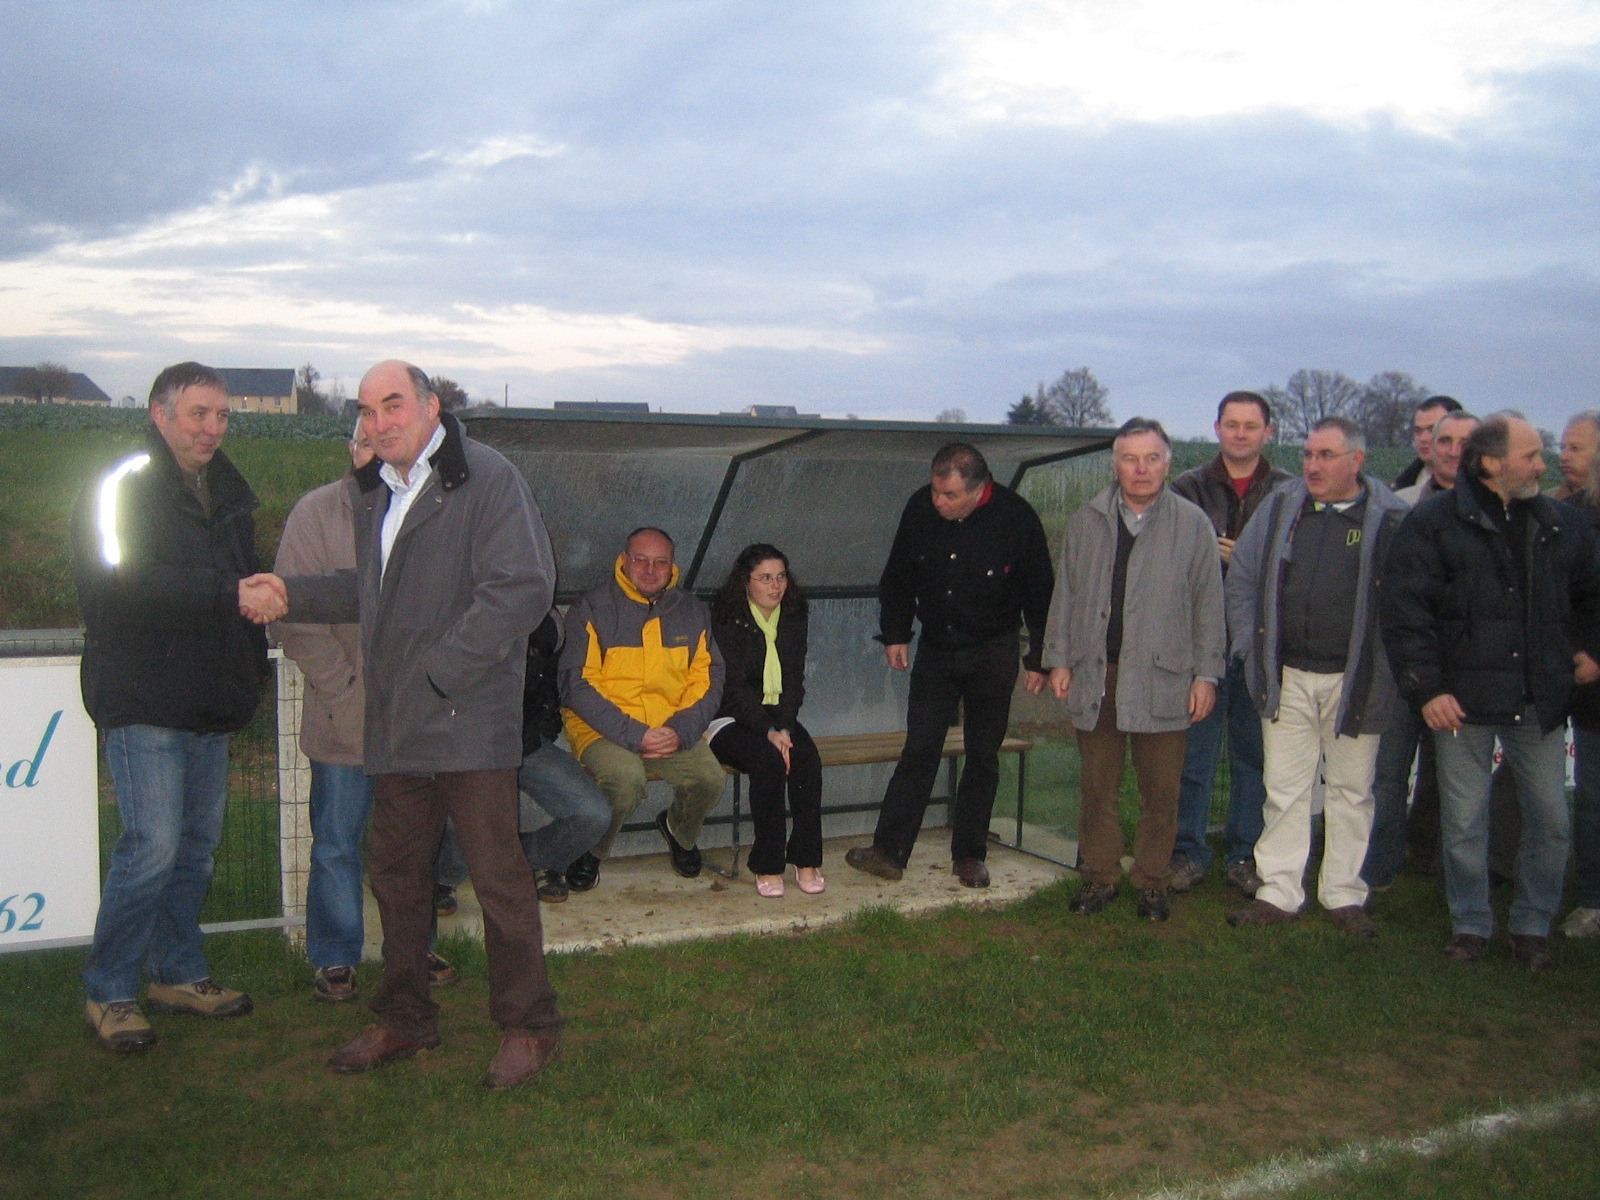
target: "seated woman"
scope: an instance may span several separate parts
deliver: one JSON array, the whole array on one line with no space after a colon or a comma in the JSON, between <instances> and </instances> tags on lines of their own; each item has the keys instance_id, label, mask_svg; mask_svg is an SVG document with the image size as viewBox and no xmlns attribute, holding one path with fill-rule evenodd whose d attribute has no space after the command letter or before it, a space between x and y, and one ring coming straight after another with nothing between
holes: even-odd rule
<instances>
[{"instance_id":1,"label":"seated woman","mask_svg":"<svg viewBox=\"0 0 1600 1200\"><path fill-rule=\"evenodd\" d=\"M747 859L761 897L783 896L785 863L795 864L797 886L807 894L823 893L821 817L821 761L814 741L797 719L803 699L808 629L806 601L783 553L771 545L758 543L744 548L712 603L713 630L725 664L725 682L719 715L710 728L710 745L719 761L748 775L755 840ZM793 818L793 829L785 845L785 791Z\"/></svg>"}]
</instances>

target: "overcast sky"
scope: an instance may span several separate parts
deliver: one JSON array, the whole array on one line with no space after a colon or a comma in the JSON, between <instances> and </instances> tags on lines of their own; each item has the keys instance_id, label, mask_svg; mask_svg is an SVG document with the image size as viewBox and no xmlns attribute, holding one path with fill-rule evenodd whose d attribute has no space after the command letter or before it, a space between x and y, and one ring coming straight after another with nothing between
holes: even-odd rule
<instances>
[{"instance_id":1,"label":"overcast sky","mask_svg":"<svg viewBox=\"0 0 1600 1200\"><path fill-rule=\"evenodd\" d=\"M1205 433L1223 391L1283 382L1296 367L1339 369L1359 379L1395 368L1482 411L1513 404L1554 429L1571 410L1600 405L1597 149L1600 144L1600 4L1590 0L1217 0L678 2L113 4L1 0L0 364L61 359L115 395L144 394L159 367L189 356L220 366L315 366L350 390L373 361L397 355L517 406L599 398L710 412L772 402L833 416L928 418L949 406L994 421L1026 390L1084 364L1108 386L1114 416L1158 415L1181 433Z\"/></svg>"}]
</instances>

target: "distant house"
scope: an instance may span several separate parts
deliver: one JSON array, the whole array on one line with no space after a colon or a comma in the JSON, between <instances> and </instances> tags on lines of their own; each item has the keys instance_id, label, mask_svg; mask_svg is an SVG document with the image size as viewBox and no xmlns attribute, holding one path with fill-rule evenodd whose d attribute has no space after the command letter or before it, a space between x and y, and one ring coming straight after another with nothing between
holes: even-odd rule
<instances>
[{"instance_id":1,"label":"distant house","mask_svg":"<svg viewBox=\"0 0 1600 1200\"><path fill-rule=\"evenodd\" d=\"M39 370L35 367L0 367L0 403L37 403ZM70 386L62 389L66 394L56 396L47 402L111 406L111 398L97 385L84 374L73 372L68 374Z\"/></svg>"},{"instance_id":2,"label":"distant house","mask_svg":"<svg viewBox=\"0 0 1600 1200\"><path fill-rule=\"evenodd\" d=\"M820 419L820 414L812 413L800 413L794 405L772 405L752 404L740 410L719 414L729 416L745 416L759 418L781 418Z\"/></svg>"},{"instance_id":3,"label":"distant house","mask_svg":"<svg viewBox=\"0 0 1600 1200\"><path fill-rule=\"evenodd\" d=\"M217 368L228 386L232 408L236 411L266 412L280 414L293 414L298 411L295 390L295 370L288 368Z\"/></svg>"}]
</instances>

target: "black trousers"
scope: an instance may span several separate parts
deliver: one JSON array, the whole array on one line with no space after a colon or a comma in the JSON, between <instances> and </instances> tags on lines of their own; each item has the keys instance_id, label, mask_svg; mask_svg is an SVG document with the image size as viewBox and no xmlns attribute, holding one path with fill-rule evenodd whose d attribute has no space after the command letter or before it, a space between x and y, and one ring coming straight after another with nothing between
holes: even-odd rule
<instances>
[{"instance_id":1,"label":"black trousers","mask_svg":"<svg viewBox=\"0 0 1600 1200\"><path fill-rule=\"evenodd\" d=\"M952 651L919 646L911 672L906 744L885 794L873 841L900 866L905 866L919 832L939 770L945 738L961 707L967 754L950 814L952 860L985 859L989 825L999 777L999 748L1005 736L1019 664L1019 640L1013 633L975 647Z\"/></svg>"},{"instance_id":2,"label":"black trousers","mask_svg":"<svg viewBox=\"0 0 1600 1200\"><path fill-rule=\"evenodd\" d=\"M781 754L765 734L758 734L739 724L727 725L712 738L711 747L719 761L748 775L754 839L746 864L754 874L777 875L784 873L786 861L800 867L819 867L822 862L821 802L822 770L819 752L810 734L797 721L791 733L793 742L787 774ZM785 845L785 794L794 825Z\"/></svg>"}]
</instances>

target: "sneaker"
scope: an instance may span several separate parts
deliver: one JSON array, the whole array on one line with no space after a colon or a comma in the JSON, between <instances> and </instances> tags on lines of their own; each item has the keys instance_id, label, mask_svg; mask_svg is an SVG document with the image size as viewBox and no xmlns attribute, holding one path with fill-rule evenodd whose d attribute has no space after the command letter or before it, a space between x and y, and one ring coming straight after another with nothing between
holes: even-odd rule
<instances>
[{"instance_id":1,"label":"sneaker","mask_svg":"<svg viewBox=\"0 0 1600 1200\"><path fill-rule=\"evenodd\" d=\"M339 1003L355 999L358 994L358 987L355 969L350 966L337 966L316 969L314 977L314 996L319 1002Z\"/></svg>"},{"instance_id":2,"label":"sneaker","mask_svg":"<svg viewBox=\"0 0 1600 1200\"><path fill-rule=\"evenodd\" d=\"M1232 927L1260 927L1288 923L1297 919L1298 914L1284 910L1264 900L1254 899L1249 905L1227 914L1226 921Z\"/></svg>"},{"instance_id":3,"label":"sneaker","mask_svg":"<svg viewBox=\"0 0 1600 1200\"><path fill-rule=\"evenodd\" d=\"M1173 893L1186 893L1206 878L1206 870L1193 862L1185 855L1174 855L1169 864L1170 879L1169 888Z\"/></svg>"},{"instance_id":4,"label":"sneaker","mask_svg":"<svg viewBox=\"0 0 1600 1200\"><path fill-rule=\"evenodd\" d=\"M428 986L433 989L452 985L459 981L459 970L431 950L428 954Z\"/></svg>"},{"instance_id":5,"label":"sneaker","mask_svg":"<svg viewBox=\"0 0 1600 1200\"><path fill-rule=\"evenodd\" d=\"M207 978L195 982L181 985L150 984L147 993L147 1000L153 1011L164 1013L179 1013L211 1018L225 1018L241 1016L253 1011L253 1001L244 992L219 985Z\"/></svg>"},{"instance_id":6,"label":"sneaker","mask_svg":"<svg viewBox=\"0 0 1600 1200\"><path fill-rule=\"evenodd\" d=\"M1566 938L1591 938L1600 936L1600 908L1577 907L1573 909L1561 926L1561 931Z\"/></svg>"},{"instance_id":7,"label":"sneaker","mask_svg":"<svg viewBox=\"0 0 1600 1200\"><path fill-rule=\"evenodd\" d=\"M436 883L434 890L434 902L435 910L438 916L446 917L454 915L458 910L458 901L455 889L452 885Z\"/></svg>"},{"instance_id":8,"label":"sneaker","mask_svg":"<svg viewBox=\"0 0 1600 1200\"><path fill-rule=\"evenodd\" d=\"M1116 898L1118 891L1117 885L1088 882L1084 884L1069 905L1069 911L1079 915L1095 915L1104 910L1110 902Z\"/></svg>"},{"instance_id":9,"label":"sneaker","mask_svg":"<svg viewBox=\"0 0 1600 1200\"><path fill-rule=\"evenodd\" d=\"M134 1000L105 1003L86 1002L86 1024L104 1047L123 1054L147 1049L156 1044L157 1034L142 1013Z\"/></svg>"},{"instance_id":10,"label":"sneaker","mask_svg":"<svg viewBox=\"0 0 1600 1200\"><path fill-rule=\"evenodd\" d=\"M541 869L535 871L535 878L537 894L542 902L559 903L568 900L570 890L567 878L562 872L548 869Z\"/></svg>"},{"instance_id":11,"label":"sneaker","mask_svg":"<svg viewBox=\"0 0 1600 1200\"><path fill-rule=\"evenodd\" d=\"M1136 900L1136 911L1138 917L1158 922L1167 920L1172 913L1165 889L1158 888L1139 891Z\"/></svg>"},{"instance_id":12,"label":"sneaker","mask_svg":"<svg viewBox=\"0 0 1600 1200\"><path fill-rule=\"evenodd\" d=\"M600 874L601 860L589 852L585 852L570 865L565 875L566 884L571 892L586 892L597 885Z\"/></svg>"},{"instance_id":13,"label":"sneaker","mask_svg":"<svg viewBox=\"0 0 1600 1200\"><path fill-rule=\"evenodd\" d=\"M1362 905L1349 905L1327 910L1327 915L1332 924L1341 932L1353 937L1368 939L1378 938L1379 932L1376 924Z\"/></svg>"},{"instance_id":14,"label":"sneaker","mask_svg":"<svg viewBox=\"0 0 1600 1200\"><path fill-rule=\"evenodd\" d=\"M1241 861L1227 867L1225 874L1226 881L1246 896L1253 898L1264 885L1251 862Z\"/></svg>"}]
</instances>

